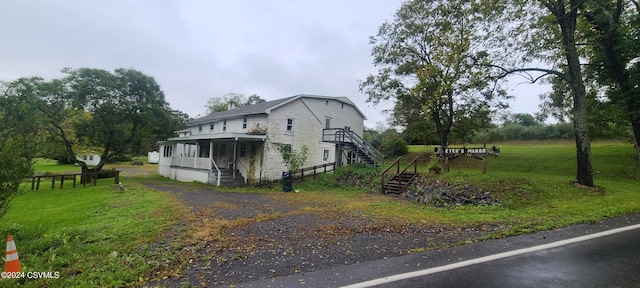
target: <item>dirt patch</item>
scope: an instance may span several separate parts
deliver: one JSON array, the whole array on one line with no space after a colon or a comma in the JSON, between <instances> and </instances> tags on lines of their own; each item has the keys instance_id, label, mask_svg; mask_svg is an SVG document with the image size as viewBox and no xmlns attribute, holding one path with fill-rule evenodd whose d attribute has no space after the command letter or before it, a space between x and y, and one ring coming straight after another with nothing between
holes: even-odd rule
<instances>
[{"instance_id":1,"label":"dirt patch","mask_svg":"<svg viewBox=\"0 0 640 288\"><path fill-rule=\"evenodd\" d=\"M149 187L178 195L192 212L191 227L192 242L182 249L182 253L190 256L187 272L182 277L166 279L150 284L171 287L189 285L206 287L239 284L244 282L308 272L439 248L458 244L487 235L499 228L495 227L470 227L466 228L424 227L417 225L401 225L378 219L373 219L355 211L338 210L334 213L319 212L324 210L282 200L276 193L219 192L205 187L197 187L175 183L145 183Z\"/></svg>"}]
</instances>

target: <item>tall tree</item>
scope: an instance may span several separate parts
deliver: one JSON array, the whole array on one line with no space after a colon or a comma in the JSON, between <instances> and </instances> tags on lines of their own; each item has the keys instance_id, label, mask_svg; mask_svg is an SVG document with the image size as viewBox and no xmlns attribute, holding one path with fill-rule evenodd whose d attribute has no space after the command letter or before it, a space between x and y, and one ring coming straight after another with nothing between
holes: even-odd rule
<instances>
[{"instance_id":1,"label":"tall tree","mask_svg":"<svg viewBox=\"0 0 640 288\"><path fill-rule=\"evenodd\" d=\"M112 73L108 71L97 69L82 68L75 70L65 70L68 75L65 79L69 93L73 100L73 108L77 111L87 112L89 117L82 117L76 125L77 137L89 146L100 148L101 160L95 167L96 172L101 170L104 164L127 152L127 150L141 134L152 134L159 129L167 129L172 130L176 127L162 127L161 124L171 123L171 110L164 98L164 94L154 79L138 71L130 69L117 69ZM86 168L83 161L80 165Z\"/></svg>"},{"instance_id":2,"label":"tall tree","mask_svg":"<svg viewBox=\"0 0 640 288\"><path fill-rule=\"evenodd\" d=\"M14 93L15 86L10 83L3 83L0 87L0 217L5 215L9 207L10 200L16 195L23 180L33 174L32 164L32 160L37 151L38 137L38 119L31 99L19 97Z\"/></svg>"},{"instance_id":3,"label":"tall tree","mask_svg":"<svg viewBox=\"0 0 640 288\"><path fill-rule=\"evenodd\" d=\"M393 99L397 102L393 114L401 114L407 112L403 107L410 109L411 120L428 119L436 128L441 146L447 146L452 128L459 113L466 113L480 107L502 105L498 100L506 96L499 86L489 82L487 65L481 65L490 62L490 56L483 47L483 39L488 31L483 31L484 27L491 25L492 11L501 1L472 1L440 1L412 0L404 3L396 13L393 23L386 22L381 26L377 35L371 38L373 62L379 69L377 75L369 75L360 85L360 90L368 94L368 101L377 104L383 101Z\"/></svg>"},{"instance_id":4,"label":"tall tree","mask_svg":"<svg viewBox=\"0 0 640 288\"><path fill-rule=\"evenodd\" d=\"M640 4L633 0L618 0L614 1L598 0L587 0L584 5L584 17L590 25L583 32L586 42L596 44L586 49L590 64L587 71L595 75L599 83L607 89L606 93L609 99L614 103L621 106L626 112L633 132L636 154L640 164L640 88L637 84L640 80L640 46L638 42L640 35Z\"/></svg>"},{"instance_id":5,"label":"tall tree","mask_svg":"<svg viewBox=\"0 0 640 288\"><path fill-rule=\"evenodd\" d=\"M259 95L253 94L247 97L242 94L238 93L229 93L220 97L216 97L210 98L205 106L207 115L216 112L225 111L229 109L230 104L237 108L241 107L255 104L265 102Z\"/></svg>"},{"instance_id":6,"label":"tall tree","mask_svg":"<svg viewBox=\"0 0 640 288\"><path fill-rule=\"evenodd\" d=\"M590 136L588 126L588 104L580 58L580 54L577 47L576 36L578 32L578 19L585 0L538 0L534 1L512 1L511 10L504 10L506 17L511 17L509 25L504 25L508 29L512 29L510 34L500 36L502 49L513 49L517 47L524 46L527 53L521 57L522 62L529 64L534 60L555 66L551 68L528 67L513 69L502 69L500 77L522 72L536 71L543 72L542 76L531 78L532 83L547 75L554 75L563 79L567 84L572 94L572 109L571 113L574 129L576 147L577 163L576 183L588 186L594 186L591 156Z\"/></svg>"},{"instance_id":7,"label":"tall tree","mask_svg":"<svg viewBox=\"0 0 640 288\"><path fill-rule=\"evenodd\" d=\"M113 73L105 70L84 68L72 70L67 68L62 71L68 75L61 79L55 79L48 81L36 77L16 80L10 83L14 88L12 92L14 96L32 100L40 120L42 130L47 132L49 141L57 143L62 147L67 158L80 165L83 172L89 171L89 166L77 156L89 153L98 153L101 157L100 161L93 169L99 172L106 163L125 154L140 137L152 137L163 129L173 132L178 128L179 121L172 120L172 111L164 99L164 94L153 78L135 70L129 69L116 69ZM155 141L165 139L156 137Z\"/></svg>"}]
</instances>

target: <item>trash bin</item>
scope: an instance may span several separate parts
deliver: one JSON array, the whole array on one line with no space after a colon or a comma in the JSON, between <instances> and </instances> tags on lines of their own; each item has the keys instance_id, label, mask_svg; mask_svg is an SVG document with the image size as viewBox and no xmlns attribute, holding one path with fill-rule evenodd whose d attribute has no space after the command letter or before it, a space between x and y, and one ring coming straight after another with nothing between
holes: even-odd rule
<instances>
[{"instance_id":1,"label":"trash bin","mask_svg":"<svg viewBox=\"0 0 640 288\"><path fill-rule=\"evenodd\" d=\"M293 176L291 172L283 172L282 175L282 182L283 192L290 192L292 189Z\"/></svg>"}]
</instances>

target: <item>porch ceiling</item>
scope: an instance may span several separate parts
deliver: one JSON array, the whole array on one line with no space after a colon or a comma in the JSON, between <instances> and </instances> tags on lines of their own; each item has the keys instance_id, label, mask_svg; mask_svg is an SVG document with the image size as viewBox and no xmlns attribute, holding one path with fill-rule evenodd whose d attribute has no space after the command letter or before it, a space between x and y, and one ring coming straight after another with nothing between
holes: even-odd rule
<instances>
[{"instance_id":1,"label":"porch ceiling","mask_svg":"<svg viewBox=\"0 0 640 288\"><path fill-rule=\"evenodd\" d=\"M242 133L226 133L206 134L204 133L202 134L191 135L186 137L176 137L168 138L166 142L192 142L196 140L254 140L258 140L263 141L266 139L266 135L258 135Z\"/></svg>"}]
</instances>

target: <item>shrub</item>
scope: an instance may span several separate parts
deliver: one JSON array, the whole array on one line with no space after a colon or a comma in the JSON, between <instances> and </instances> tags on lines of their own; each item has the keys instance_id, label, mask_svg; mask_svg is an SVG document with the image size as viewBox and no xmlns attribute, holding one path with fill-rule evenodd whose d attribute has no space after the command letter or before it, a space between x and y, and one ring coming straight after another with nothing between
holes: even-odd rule
<instances>
[{"instance_id":1,"label":"shrub","mask_svg":"<svg viewBox=\"0 0 640 288\"><path fill-rule=\"evenodd\" d=\"M397 156L402 156L408 152L408 146L407 142L398 135L396 136L391 136L384 139L381 146L381 151L386 157Z\"/></svg>"}]
</instances>

